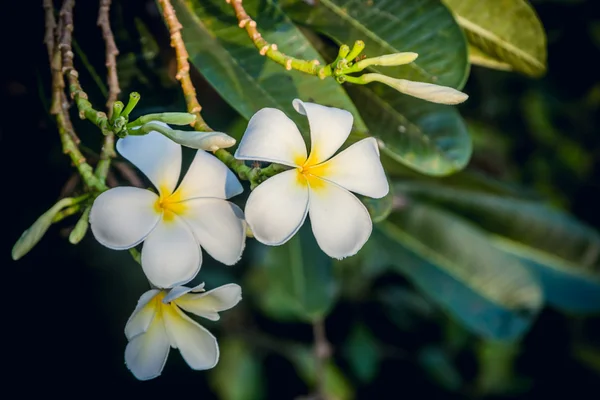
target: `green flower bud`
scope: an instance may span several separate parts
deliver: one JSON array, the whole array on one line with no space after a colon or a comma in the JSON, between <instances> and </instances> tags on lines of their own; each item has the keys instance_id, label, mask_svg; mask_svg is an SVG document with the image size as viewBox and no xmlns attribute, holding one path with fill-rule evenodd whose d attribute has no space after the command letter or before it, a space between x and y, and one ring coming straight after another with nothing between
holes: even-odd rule
<instances>
[{"instance_id":1,"label":"green flower bud","mask_svg":"<svg viewBox=\"0 0 600 400\"><path fill-rule=\"evenodd\" d=\"M404 52L398 53L385 55L377 57L369 58L360 61L356 63L356 65L360 71L361 70L369 66L375 65L378 66L396 66L408 64L414 61L418 56L418 54L413 52Z\"/></svg>"}]
</instances>

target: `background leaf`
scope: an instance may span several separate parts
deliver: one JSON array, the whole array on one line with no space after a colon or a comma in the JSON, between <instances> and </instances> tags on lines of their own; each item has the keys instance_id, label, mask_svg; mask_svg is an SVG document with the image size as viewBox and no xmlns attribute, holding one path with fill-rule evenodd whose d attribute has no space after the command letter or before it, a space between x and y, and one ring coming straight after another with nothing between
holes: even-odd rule
<instances>
[{"instance_id":1,"label":"background leaf","mask_svg":"<svg viewBox=\"0 0 600 400\"><path fill-rule=\"evenodd\" d=\"M470 44L492 59L509 64L515 70L531 76L538 76L543 75L546 69L546 36L542 25L532 7L524 0L442 0L451 10L460 26L464 29Z\"/></svg>"},{"instance_id":2,"label":"background leaf","mask_svg":"<svg viewBox=\"0 0 600 400\"><path fill-rule=\"evenodd\" d=\"M496 246L517 257L538 276L544 288L545 296L549 302L563 309L578 312L600 311L600 233L572 217L558 210L550 208L539 202L506 197L455 188L442 187L438 185L408 183L395 185L396 192L432 202L465 216L485 229L499 236L494 242Z\"/></svg>"},{"instance_id":3,"label":"background leaf","mask_svg":"<svg viewBox=\"0 0 600 400\"><path fill-rule=\"evenodd\" d=\"M379 224L377 230L382 234L377 239L382 250L388 252L388 261L400 272L467 327L482 336L507 340L517 338L526 331L542 304L542 293L537 281L518 261L492 246L483 232L453 215L429 206L410 202L400 212L394 213L386 221Z\"/></svg>"},{"instance_id":4,"label":"background leaf","mask_svg":"<svg viewBox=\"0 0 600 400\"><path fill-rule=\"evenodd\" d=\"M282 246L263 247L264 252L257 268L264 268L266 272L265 284L269 285L261 289L266 292L270 292L271 300L271 308L280 306L285 314L293 310L298 318L311 322L324 317L331 308L337 295L337 285L333 275L333 261L318 246L311 229L308 220L295 236ZM280 305L272 302L273 299L279 299Z\"/></svg>"}]
</instances>

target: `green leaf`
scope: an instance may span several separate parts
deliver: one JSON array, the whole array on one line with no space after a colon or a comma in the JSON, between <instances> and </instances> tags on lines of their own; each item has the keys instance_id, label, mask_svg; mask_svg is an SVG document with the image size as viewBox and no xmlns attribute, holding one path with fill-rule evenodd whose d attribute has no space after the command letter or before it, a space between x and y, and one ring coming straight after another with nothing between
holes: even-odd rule
<instances>
[{"instance_id":1,"label":"green leaf","mask_svg":"<svg viewBox=\"0 0 600 400\"><path fill-rule=\"evenodd\" d=\"M472 45L469 45L469 61L473 64L489 68L494 69L505 71L510 71L513 69L511 65L504 62L496 59L480 50L480 49Z\"/></svg>"},{"instance_id":2,"label":"green leaf","mask_svg":"<svg viewBox=\"0 0 600 400\"><path fill-rule=\"evenodd\" d=\"M292 118L299 116L292 106L292 99L297 98L348 110L354 115L354 130L365 132L366 128L358 112L340 85L333 79L321 80L317 77L293 70L289 72L282 66L259 54L245 30L239 28L238 23L231 6L222 0L177 0L172 3L183 26L182 35L192 62L207 80L228 103L247 119L263 107L279 108ZM272 1L244 0L245 9L259 25L261 34L268 42L277 44L280 51L300 59L324 61L300 31ZM304 117L297 117L299 124L303 129L308 126Z\"/></svg>"},{"instance_id":3,"label":"green leaf","mask_svg":"<svg viewBox=\"0 0 600 400\"><path fill-rule=\"evenodd\" d=\"M382 250L386 248L393 266L469 329L485 337L507 340L517 338L525 332L542 305L542 293L537 281L518 261L492 246L484 232L451 214L426 205L410 202L400 211L391 215L388 220L376 226L381 234L378 240Z\"/></svg>"},{"instance_id":4,"label":"green leaf","mask_svg":"<svg viewBox=\"0 0 600 400\"><path fill-rule=\"evenodd\" d=\"M348 91L362 115L372 135L380 140L381 153L421 173L434 176L445 176L461 170L469 161L472 151L471 139L464 123L457 110L453 107L430 103L399 94L389 87L379 84L372 84L368 86L348 86Z\"/></svg>"},{"instance_id":5,"label":"green leaf","mask_svg":"<svg viewBox=\"0 0 600 400\"><path fill-rule=\"evenodd\" d=\"M449 188L437 185L408 183L395 186L396 191L418 199L430 201L462 215L498 236L493 242L496 246L520 259L539 277L544 289L545 296L550 303L560 308L573 312L591 312L600 310L600 233L563 212L550 208L539 202L486 194L474 191Z\"/></svg>"},{"instance_id":6,"label":"green leaf","mask_svg":"<svg viewBox=\"0 0 600 400\"><path fill-rule=\"evenodd\" d=\"M239 339L226 338L219 340L221 354L218 365L210 371L210 383L221 400L251 400L263 398L264 386L262 371L262 364L255 354L253 354L244 341Z\"/></svg>"},{"instance_id":7,"label":"green leaf","mask_svg":"<svg viewBox=\"0 0 600 400\"><path fill-rule=\"evenodd\" d=\"M352 0L321 0L313 7L304 2L295 0L280 0L281 7L294 19L330 37L338 43L351 45L357 40L363 40L365 44L365 54L370 57L401 52L415 52L420 55L413 63L397 67L378 70L393 77L432 83L460 88L465 84L469 69L467 48L463 33L447 9L436 0L374 0L370 1Z\"/></svg>"},{"instance_id":8,"label":"green leaf","mask_svg":"<svg viewBox=\"0 0 600 400\"><path fill-rule=\"evenodd\" d=\"M546 36L542 25L532 7L524 0L442 0L451 10L460 26L464 29L469 43L478 49L489 58L508 64L515 70L531 76L540 76L544 74L546 69Z\"/></svg>"},{"instance_id":9,"label":"green leaf","mask_svg":"<svg viewBox=\"0 0 600 400\"><path fill-rule=\"evenodd\" d=\"M314 236L309 223L305 223L295 236L282 246L264 248L266 254L260 264L266 271L268 287L263 289L273 292L272 296L280 299L282 308L286 310L292 309L299 319L310 322L323 318L331 308L337 296L337 286L333 274L333 260L320 250Z\"/></svg>"},{"instance_id":10,"label":"green leaf","mask_svg":"<svg viewBox=\"0 0 600 400\"><path fill-rule=\"evenodd\" d=\"M372 71L389 76L461 88L468 75L469 66L466 43L463 34L446 8L437 1L425 0L412 0L394 1L376 0L369 2L354 0L325 0L312 7L302 2L282 0L281 5L295 20L321 32L341 44L351 44L356 40L362 40L366 43L365 54L372 56L408 51L416 52L420 55L413 63L397 67L369 67ZM402 94L383 84L373 83L365 86L348 84L346 88L369 128L370 134L380 139L382 153L401 163L422 173L437 176L444 176L462 169L467 163L471 154L471 141L462 119L455 108L426 102Z\"/></svg>"},{"instance_id":11,"label":"green leaf","mask_svg":"<svg viewBox=\"0 0 600 400\"><path fill-rule=\"evenodd\" d=\"M32 226L25 230L12 248L12 259L16 261L26 254L39 242L53 222L53 218L62 210L67 207L75 204L76 200L73 198L63 198L37 219Z\"/></svg>"},{"instance_id":12,"label":"green leaf","mask_svg":"<svg viewBox=\"0 0 600 400\"><path fill-rule=\"evenodd\" d=\"M365 325L362 324L354 326L346 343L345 342L344 352L354 373L362 383L369 383L374 379L377 374L382 355L381 350L376 339L371 331Z\"/></svg>"}]
</instances>

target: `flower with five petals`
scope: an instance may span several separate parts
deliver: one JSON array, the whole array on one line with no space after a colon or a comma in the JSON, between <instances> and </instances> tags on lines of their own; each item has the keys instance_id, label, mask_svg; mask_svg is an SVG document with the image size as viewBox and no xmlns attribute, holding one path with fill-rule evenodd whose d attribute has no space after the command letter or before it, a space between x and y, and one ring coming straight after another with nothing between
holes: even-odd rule
<instances>
[{"instance_id":1,"label":"flower with five petals","mask_svg":"<svg viewBox=\"0 0 600 400\"><path fill-rule=\"evenodd\" d=\"M144 173L158 190L158 194L149 190L132 187L116 187L103 193L95 199L90 214L91 229L96 239L108 248L119 250L128 249L144 242L141 254L141 265L148 279L157 287L168 288L186 283L195 277L200 268L202 260L201 246L211 257L230 266L239 260L245 245L245 225L242 212L238 207L225 200L242 192L243 188L233 173L217 158L201 150L198 151L184 178L175 191L180 174L182 158L181 146L155 131L143 136L129 136L117 142L117 150Z\"/></svg>"},{"instance_id":2,"label":"flower with five petals","mask_svg":"<svg viewBox=\"0 0 600 400\"><path fill-rule=\"evenodd\" d=\"M366 208L352 192L374 198L381 198L389 192L389 186L380 160L376 138L365 138L332 157L349 136L354 119L348 111L304 102L297 99L292 102L296 111L307 116L310 128L311 150L308 156L304 141L296 125L280 110L269 108L260 109L252 118L234 156L242 160L255 160L283 164L294 168L267 179L249 195L245 210L246 220L257 240L267 245L279 245L285 243L300 229L308 213L311 222L312 230L321 249L329 256L340 259L356 254L368 239L372 230L372 221Z\"/></svg>"},{"instance_id":3,"label":"flower with five petals","mask_svg":"<svg viewBox=\"0 0 600 400\"><path fill-rule=\"evenodd\" d=\"M141 380L149 380L160 375L165 364L171 347L179 349L183 358L193 370L206 370L215 366L219 358L219 349L216 339L210 332L186 315L182 310L214 321L220 318L218 312L233 308L241 299L241 288L235 284L227 284L205 293L202 284L194 288L178 286L170 290L151 289L140 297L136 308L126 324L125 333L129 342L125 351L125 362L135 377Z\"/></svg>"}]
</instances>

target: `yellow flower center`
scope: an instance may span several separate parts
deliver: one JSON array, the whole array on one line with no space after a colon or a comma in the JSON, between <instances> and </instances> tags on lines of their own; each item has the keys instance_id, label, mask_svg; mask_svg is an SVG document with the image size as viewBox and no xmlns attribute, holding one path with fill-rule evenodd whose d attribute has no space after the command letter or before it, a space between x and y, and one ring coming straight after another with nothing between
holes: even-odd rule
<instances>
[{"instance_id":1,"label":"yellow flower center","mask_svg":"<svg viewBox=\"0 0 600 400\"><path fill-rule=\"evenodd\" d=\"M168 222L173 221L175 214L180 215L184 213L187 207L182 201L179 191L175 191L175 192L167 196L161 195L156 201L154 205L156 212L163 214L163 221ZM158 192L163 193L168 192L164 190L161 190Z\"/></svg>"},{"instance_id":2,"label":"yellow flower center","mask_svg":"<svg viewBox=\"0 0 600 400\"><path fill-rule=\"evenodd\" d=\"M309 185L311 189L315 190L325 187L325 182L321 178L326 175L328 166L323 163L319 164L315 164L313 153L312 151L308 159L303 159L303 157L297 157L295 161L301 167L297 167L297 179L298 183L304 186Z\"/></svg>"}]
</instances>

